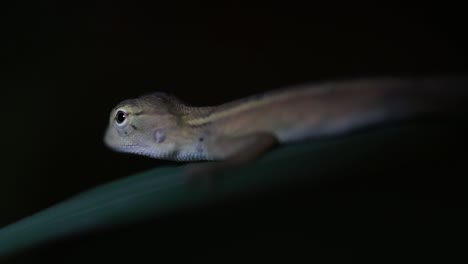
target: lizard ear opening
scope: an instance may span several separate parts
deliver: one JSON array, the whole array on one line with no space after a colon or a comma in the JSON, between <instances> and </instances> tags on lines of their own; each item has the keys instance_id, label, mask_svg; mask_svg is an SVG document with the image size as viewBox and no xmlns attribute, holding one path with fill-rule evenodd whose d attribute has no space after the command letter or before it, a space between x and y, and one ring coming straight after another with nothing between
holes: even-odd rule
<instances>
[{"instance_id":1,"label":"lizard ear opening","mask_svg":"<svg viewBox=\"0 0 468 264\"><path fill-rule=\"evenodd\" d=\"M164 129L156 129L153 134L153 137L156 143L161 143L165 141L166 137L166 130Z\"/></svg>"}]
</instances>

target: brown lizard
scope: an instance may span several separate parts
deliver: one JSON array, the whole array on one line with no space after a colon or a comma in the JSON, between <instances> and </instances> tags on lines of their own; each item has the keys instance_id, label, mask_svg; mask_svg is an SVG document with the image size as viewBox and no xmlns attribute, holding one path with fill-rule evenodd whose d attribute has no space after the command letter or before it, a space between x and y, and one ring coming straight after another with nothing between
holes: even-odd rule
<instances>
[{"instance_id":1,"label":"brown lizard","mask_svg":"<svg viewBox=\"0 0 468 264\"><path fill-rule=\"evenodd\" d=\"M276 146L308 139L326 136L338 136L369 125L433 113L445 113L457 111L458 103L466 102L467 79L455 77L399 78L383 77L328 81L307 84L275 90L215 106L199 107L190 106L172 95L160 92L156 92L120 102L110 113L109 124L104 137L105 144L115 151L147 156L159 159L178 161L218 161L197 163L189 167L188 174L193 175L207 175L250 162L260 157Z\"/></svg>"}]
</instances>

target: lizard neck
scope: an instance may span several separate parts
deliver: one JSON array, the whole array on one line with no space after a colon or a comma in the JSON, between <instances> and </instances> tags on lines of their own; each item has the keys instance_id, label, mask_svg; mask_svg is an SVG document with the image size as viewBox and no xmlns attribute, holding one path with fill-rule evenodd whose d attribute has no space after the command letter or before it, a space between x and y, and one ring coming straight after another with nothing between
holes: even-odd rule
<instances>
[{"instance_id":1,"label":"lizard neck","mask_svg":"<svg viewBox=\"0 0 468 264\"><path fill-rule=\"evenodd\" d=\"M239 116L250 111L266 105L272 105L278 101L290 99L292 97L298 97L311 92L318 93L324 92L322 90L314 89L306 89L303 87L296 87L296 89L282 89L256 94L222 104L205 107L197 107L182 105L179 108L179 114L187 125L194 128L207 126L215 123L218 121L234 116Z\"/></svg>"},{"instance_id":2,"label":"lizard neck","mask_svg":"<svg viewBox=\"0 0 468 264\"><path fill-rule=\"evenodd\" d=\"M167 148L169 152L170 159L180 161L209 160L213 160L206 148L206 142L210 135L210 130L208 125L191 125L191 121L208 116L214 109L214 107L194 107L183 104L174 104L172 113L177 120L177 126L170 129L171 133L168 139L166 139ZM161 154L157 154L156 156L161 156Z\"/></svg>"},{"instance_id":3,"label":"lizard neck","mask_svg":"<svg viewBox=\"0 0 468 264\"><path fill-rule=\"evenodd\" d=\"M215 113L217 108L216 106L202 107L196 107L184 105L181 105L178 110L179 113L178 113L184 123L189 126L198 127L197 122L197 120L205 120L205 119L210 117L213 113ZM202 125L206 122L200 122L200 125Z\"/></svg>"}]
</instances>

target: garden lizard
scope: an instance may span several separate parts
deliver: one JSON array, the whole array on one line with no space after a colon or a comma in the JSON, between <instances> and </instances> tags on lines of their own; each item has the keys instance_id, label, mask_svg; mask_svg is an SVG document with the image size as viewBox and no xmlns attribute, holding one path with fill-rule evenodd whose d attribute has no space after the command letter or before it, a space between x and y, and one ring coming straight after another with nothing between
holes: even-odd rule
<instances>
[{"instance_id":1,"label":"garden lizard","mask_svg":"<svg viewBox=\"0 0 468 264\"><path fill-rule=\"evenodd\" d=\"M202 107L191 106L173 95L162 92L155 92L122 101L111 110L107 129L104 138L105 144L114 151L142 155L158 159L178 161L218 161L216 162L196 162L187 172L194 175L210 174L245 164L258 158L279 145L326 136L338 136L370 125L427 114L457 111L457 103L466 102L466 80L462 78L445 77L403 78L382 77L380 78L359 78L344 80L324 81L282 88L250 96L218 105Z\"/></svg>"}]
</instances>

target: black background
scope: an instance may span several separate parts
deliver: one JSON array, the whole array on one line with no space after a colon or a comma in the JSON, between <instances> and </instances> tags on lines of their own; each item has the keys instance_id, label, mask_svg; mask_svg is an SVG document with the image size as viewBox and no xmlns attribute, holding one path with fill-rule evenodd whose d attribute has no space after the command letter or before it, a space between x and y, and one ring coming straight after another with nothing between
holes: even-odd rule
<instances>
[{"instance_id":1,"label":"black background","mask_svg":"<svg viewBox=\"0 0 468 264\"><path fill-rule=\"evenodd\" d=\"M0 189L0 227L96 185L166 163L145 158L113 153L104 147L102 138L110 110L118 101L151 91L165 91L195 105L215 104L257 92L308 81L352 76L392 74L421 74L463 72L467 69L467 43L465 39L465 15L461 6L434 4L413 5L394 2L378 5L362 5L312 1L308 4L295 4L289 1L264 3L225 1L206 3L191 1L155 1L148 3L129 1L94 1L90 3L79 1L16 1L2 3L1 73L0 77L1 93L2 167Z\"/></svg>"}]
</instances>

